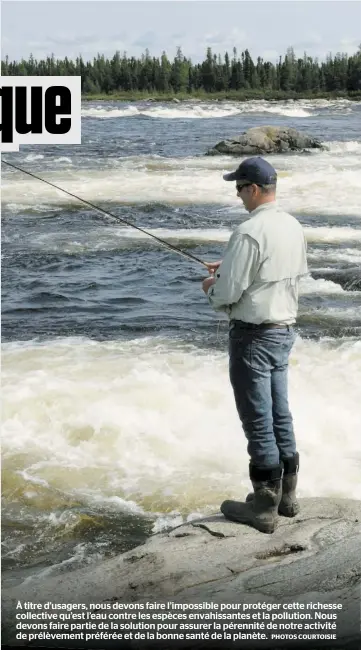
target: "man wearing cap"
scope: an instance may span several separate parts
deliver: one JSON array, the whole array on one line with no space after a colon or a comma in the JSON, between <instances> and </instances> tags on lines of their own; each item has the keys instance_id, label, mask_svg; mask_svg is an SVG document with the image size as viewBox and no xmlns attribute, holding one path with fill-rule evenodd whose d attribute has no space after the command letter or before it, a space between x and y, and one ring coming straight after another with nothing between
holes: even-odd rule
<instances>
[{"instance_id":1,"label":"man wearing cap","mask_svg":"<svg viewBox=\"0 0 361 650\"><path fill-rule=\"evenodd\" d=\"M227 519L250 525L264 533L273 533L279 514L293 518L300 510L295 494L299 463L292 418L288 404L288 359L296 337L293 328L297 316L299 280L307 272L306 243L302 227L295 218L278 207L276 200L277 172L267 161L260 157L253 157L243 161L235 171L222 177L227 181L235 181L237 193L251 217L235 228L231 236L222 261L208 264L208 269L213 276L204 280L202 287L214 310L227 312L230 321L229 336L229 371L237 409L248 444L247 449L250 457L249 472L254 492L247 496L246 503L229 500L222 502L221 510Z\"/></svg>"}]
</instances>

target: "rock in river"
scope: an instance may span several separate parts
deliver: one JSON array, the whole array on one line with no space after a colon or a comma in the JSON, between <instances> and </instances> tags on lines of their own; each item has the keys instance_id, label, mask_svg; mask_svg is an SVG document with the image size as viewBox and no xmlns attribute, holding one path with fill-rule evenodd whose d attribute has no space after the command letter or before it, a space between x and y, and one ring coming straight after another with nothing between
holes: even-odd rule
<instances>
[{"instance_id":1,"label":"rock in river","mask_svg":"<svg viewBox=\"0 0 361 650\"><path fill-rule=\"evenodd\" d=\"M244 650L250 648L287 648L361 650L360 615L361 557L361 503L356 500L329 498L300 499L301 513L293 519L280 518L278 527L272 535L263 534L252 528L227 521L218 514L184 524L169 531L153 535L146 543L123 554L79 570L29 581L2 592L3 624L3 642L12 645L39 645L43 647L100 648L174 648L170 640L158 641L145 636L155 610L149 608L149 602L160 612L161 633L165 636L177 628L175 615L181 614L180 625L202 626L202 621L196 620L194 604L201 603L210 633L216 634L226 622L231 635L220 641L220 647ZM78 639L52 641L51 634L60 628L46 620L47 632L41 632L41 640L25 641L21 633L33 632L32 624L40 631L45 620L33 619L34 607L59 615L56 621L65 620L75 632L82 627L92 640L90 645ZM125 623L127 628L144 630L144 638L137 633L123 646L113 637L104 642L104 631L114 632L114 620L117 625ZM252 622L268 635L268 643L235 636ZM178 641L176 648L214 648L213 641L193 640L184 633L184 641ZM226 612L241 614L235 619L223 619ZM300 635L296 643L290 645L289 634ZM188 610L174 609L173 604L188 604ZM281 622L283 634L272 640L272 632L279 632ZM129 609L131 618L124 622L124 610ZM33 604L30 612L25 609L25 602ZM311 634L312 643L300 634ZM302 629L307 622L313 629ZM88 622L91 630L83 628ZM71 611L72 602L76 609Z\"/></svg>"},{"instance_id":2,"label":"rock in river","mask_svg":"<svg viewBox=\"0 0 361 650\"><path fill-rule=\"evenodd\" d=\"M306 151L310 149L319 149L324 150L325 148L320 141L296 130L296 129L285 127L264 126L262 127L255 127L248 130L240 135L220 142L207 152L208 155L217 155L221 154L238 155L257 155L279 153L285 153L293 151Z\"/></svg>"}]
</instances>

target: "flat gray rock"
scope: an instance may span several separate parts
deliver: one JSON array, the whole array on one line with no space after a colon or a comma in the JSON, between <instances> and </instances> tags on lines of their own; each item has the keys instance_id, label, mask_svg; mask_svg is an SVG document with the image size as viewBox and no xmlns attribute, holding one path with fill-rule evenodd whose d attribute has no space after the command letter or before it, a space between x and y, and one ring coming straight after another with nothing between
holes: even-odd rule
<instances>
[{"instance_id":1,"label":"flat gray rock","mask_svg":"<svg viewBox=\"0 0 361 650\"><path fill-rule=\"evenodd\" d=\"M240 135L220 142L207 152L207 155L217 155L221 154L234 155L247 155L251 156L256 155L280 153L285 153L295 151L304 152L310 149L319 149L324 150L325 148L320 141L296 130L296 129L284 127L263 126L261 127L255 127L248 130Z\"/></svg>"},{"instance_id":2,"label":"flat gray rock","mask_svg":"<svg viewBox=\"0 0 361 650\"><path fill-rule=\"evenodd\" d=\"M221 514L193 521L152 537L143 545L121 555L87 568L41 580L35 580L2 592L3 620L6 640L13 645L22 645L14 637L14 618L17 601L69 603L144 603L148 601L186 603L212 602L217 603L342 603L342 610L337 612L337 641L292 644L288 641L277 640L266 645L256 641L222 642L222 647L243 648L282 648L295 647L310 650L314 647L361 649L360 618L361 558L361 501L325 498L300 499L301 513L293 519L279 518L279 526L272 535L263 534L250 527L226 521ZM177 647L205 647L203 642L178 642ZM103 642L94 642L91 647L111 647ZM56 647L68 647L65 642L58 641ZM160 648L174 647L163 643ZM74 642L71 647L84 647ZM139 647L131 642L129 648Z\"/></svg>"}]
</instances>

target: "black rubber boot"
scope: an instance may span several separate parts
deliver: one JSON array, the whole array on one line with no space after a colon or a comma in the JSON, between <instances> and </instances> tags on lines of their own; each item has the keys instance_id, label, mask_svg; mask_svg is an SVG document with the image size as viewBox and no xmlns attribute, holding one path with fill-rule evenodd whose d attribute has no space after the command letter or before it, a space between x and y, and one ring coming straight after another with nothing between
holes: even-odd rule
<instances>
[{"instance_id":1,"label":"black rubber boot","mask_svg":"<svg viewBox=\"0 0 361 650\"><path fill-rule=\"evenodd\" d=\"M262 469L250 464L250 476L254 490L254 496L252 500L245 503L229 500L224 501L221 505L221 511L227 519L240 523L249 525L264 533L273 533L277 525L278 513L278 509L281 498L281 493L282 465L275 466L267 469Z\"/></svg>"},{"instance_id":2,"label":"black rubber boot","mask_svg":"<svg viewBox=\"0 0 361 650\"><path fill-rule=\"evenodd\" d=\"M299 455L297 452L293 457L287 458L282 458L284 469L282 484L282 496L278 511L282 515L288 517L294 517L299 513L300 507L296 497L296 493L299 465Z\"/></svg>"},{"instance_id":3,"label":"black rubber boot","mask_svg":"<svg viewBox=\"0 0 361 650\"><path fill-rule=\"evenodd\" d=\"M284 471L282 482L282 497L279 505L278 512L281 515L288 517L294 517L299 513L300 507L296 497L295 491L297 486L297 482L299 466L299 455L297 452L294 456L287 458L282 458L282 460ZM254 493L249 493L246 498L246 502L251 502L254 498Z\"/></svg>"}]
</instances>

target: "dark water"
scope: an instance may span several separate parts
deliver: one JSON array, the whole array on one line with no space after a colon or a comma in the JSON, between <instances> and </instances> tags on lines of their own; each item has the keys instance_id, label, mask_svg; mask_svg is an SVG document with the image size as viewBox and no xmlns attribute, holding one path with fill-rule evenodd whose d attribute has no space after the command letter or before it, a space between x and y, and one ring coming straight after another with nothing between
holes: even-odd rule
<instances>
[{"instance_id":1,"label":"dark water","mask_svg":"<svg viewBox=\"0 0 361 650\"><path fill-rule=\"evenodd\" d=\"M3 180L9 187L11 212L3 205L3 340L26 340L37 337L84 335L101 339L138 333L182 331L182 337L192 326L199 334L213 325L214 317L199 296L198 286L203 270L147 240L120 241L110 247L109 239L116 228L112 221L70 198L68 203L58 208L53 190L51 211L47 213L41 184L33 183L33 192L39 194L27 205L27 195L21 197L21 174L3 168ZM144 157L156 155L155 164L167 159L184 160L184 171L190 158L201 157L215 142L238 130L270 122L269 114L248 114L210 119L167 119L167 104L157 114L165 117L151 117L154 113L104 119L92 117L83 117L82 146L27 147L19 154L8 155L7 159L36 173L49 175L66 188L69 179L76 182L78 169L86 179L87 172L107 171L114 178L110 200L101 197L101 206L145 229L169 229L175 232L174 243L202 258L221 257L225 242L198 242L193 229L218 228L232 229L241 220L237 212L218 214L212 204L212 187L207 191L207 158L204 164L203 182L209 198L205 203L187 203L187 188L182 178L164 166L165 182L178 183L183 205L175 205L171 198L163 203L149 201L141 173L137 190L140 202L122 204L123 183L119 161L129 161L127 172L137 174L137 168L144 169ZM338 142L358 140L361 116L360 104L333 103L331 108L317 108L315 117L288 117L272 114L272 124L294 126L323 140ZM338 200L333 214L319 215L316 202L311 213L302 214L299 204L294 212L304 225L361 229L360 214L342 215L342 201ZM360 286L359 261L341 264L336 260L326 270L318 271L322 257L315 265L315 276L329 279L352 291ZM301 304L302 324L313 335L327 334L327 324L322 321L316 329ZM189 239L183 234L177 239L177 229L189 229ZM330 190L325 170L325 201ZM361 320L359 315L350 325L360 328ZM348 305L351 296L344 294L341 299ZM17 181L13 196L11 192L12 178ZM17 201L24 205L24 209L13 209ZM79 253L75 244L69 251L69 242L78 242ZM81 196L84 183L79 182L78 192ZM162 304L162 319L159 323L159 304ZM332 244L328 242L324 246L329 250ZM341 319L340 330L346 325ZM360 239L352 245L359 247ZM84 111L93 112L87 105Z\"/></svg>"}]
</instances>

